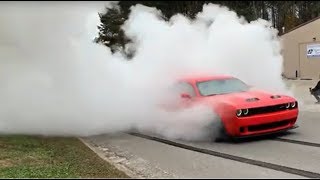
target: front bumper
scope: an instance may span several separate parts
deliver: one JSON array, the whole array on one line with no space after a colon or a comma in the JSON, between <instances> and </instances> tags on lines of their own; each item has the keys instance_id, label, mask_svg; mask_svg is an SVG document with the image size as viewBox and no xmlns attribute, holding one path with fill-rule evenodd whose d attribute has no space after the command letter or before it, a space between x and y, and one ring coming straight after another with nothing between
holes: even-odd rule
<instances>
[{"instance_id":1,"label":"front bumper","mask_svg":"<svg viewBox=\"0 0 320 180\"><path fill-rule=\"evenodd\" d=\"M261 133L248 135L237 136L231 137L234 139L239 139L252 138L257 137L270 135L275 134L286 132L286 131L295 129L299 127L298 125L295 125L291 126L288 128L283 129L275 131L273 131L265 133Z\"/></svg>"},{"instance_id":2,"label":"front bumper","mask_svg":"<svg viewBox=\"0 0 320 180\"><path fill-rule=\"evenodd\" d=\"M231 118L233 119L228 122L229 126L226 129L229 135L235 137L240 137L257 136L265 134L275 133L281 131L291 129L294 127L298 116L298 109L292 109L294 110L290 110L278 112L262 114L246 117L239 118L237 117Z\"/></svg>"}]
</instances>

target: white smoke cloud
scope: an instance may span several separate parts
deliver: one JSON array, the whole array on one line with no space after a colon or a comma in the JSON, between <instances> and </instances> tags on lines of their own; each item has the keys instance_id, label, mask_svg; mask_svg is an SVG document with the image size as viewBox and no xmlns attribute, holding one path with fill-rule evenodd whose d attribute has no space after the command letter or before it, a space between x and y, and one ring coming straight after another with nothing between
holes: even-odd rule
<instances>
[{"instance_id":1,"label":"white smoke cloud","mask_svg":"<svg viewBox=\"0 0 320 180\"><path fill-rule=\"evenodd\" d=\"M137 5L132 7L130 16L123 26L126 34L135 41L130 46L136 49L136 54L132 61L127 61L120 53L112 54L109 48L91 42L97 31L96 26L99 21L98 12L102 12L105 6L112 7L115 3L101 2L0 2L0 22L2 26L0 32L0 133L86 136L95 134L125 131L134 128L155 132L171 138L179 138L191 140L203 138L205 134L204 128L218 119L211 110L205 107L197 107L175 112L168 112L162 109L161 105L167 97L166 88L178 77L185 74L200 73L219 73L235 75L248 83L267 90L287 92L281 79L282 61L280 54L281 47L275 31L269 27L269 22L259 20L249 23L224 7L211 4L205 5L203 11L198 14L197 19L193 21L179 14L174 16L167 22L161 19L161 12L153 8Z\"/></svg>"}]
</instances>

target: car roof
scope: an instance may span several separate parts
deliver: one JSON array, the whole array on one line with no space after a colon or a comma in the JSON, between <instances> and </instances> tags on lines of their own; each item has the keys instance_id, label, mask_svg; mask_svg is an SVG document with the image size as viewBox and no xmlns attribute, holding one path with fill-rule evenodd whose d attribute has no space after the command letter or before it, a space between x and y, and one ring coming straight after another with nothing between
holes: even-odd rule
<instances>
[{"instance_id":1,"label":"car roof","mask_svg":"<svg viewBox=\"0 0 320 180\"><path fill-rule=\"evenodd\" d=\"M193 75L183 76L183 77L179 79L179 81L196 82L200 82L212 80L227 79L234 78L233 76L227 75L223 75L220 74L216 75Z\"/></svg>"}]
</instances>

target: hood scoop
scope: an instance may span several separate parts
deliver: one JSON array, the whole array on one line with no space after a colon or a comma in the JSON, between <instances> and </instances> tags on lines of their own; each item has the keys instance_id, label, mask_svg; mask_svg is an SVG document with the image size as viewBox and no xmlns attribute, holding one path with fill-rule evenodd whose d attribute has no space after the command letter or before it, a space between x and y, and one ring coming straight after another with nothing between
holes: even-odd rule
<instances>
[{"instance_id":1,"label":"hood scoop","mask_svg":"<svg viewBox=\"0 0 320 180\"><path fill-rule=\"evenodd\" d=\"M272 95L274 96L270 96L270 98L275 99L281 98L281 96L279 95Z\"/></svg>"},{"instance_id":2,"label":"hood scoop","mask_svg":"<svg viewBox=\"0 0 320 180\"><path fill-rule=\"evenodd\" d=\"M259 99L257 98L250 98L245 100L248 102L252 102L259 101Z\"/></svg>"}]
</instances>

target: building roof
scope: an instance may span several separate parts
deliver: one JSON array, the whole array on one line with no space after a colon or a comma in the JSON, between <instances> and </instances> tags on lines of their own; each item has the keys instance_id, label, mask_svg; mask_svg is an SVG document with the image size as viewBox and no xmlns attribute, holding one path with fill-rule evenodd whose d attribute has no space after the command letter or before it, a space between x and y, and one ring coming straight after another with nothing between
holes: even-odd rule
<instances>
[{"instance_id":1,"label":"building roof","mask_svg":"<svg viewBox=\"0 0 320 180\"><path fill-rule=\"evenodd\" d=\"M293 31L301 27L306 25L319 19L320 19L320 16L317 17L308 21L297 26L282 34L283 35L284 35Z\"/></svg>"}]
</instances>

